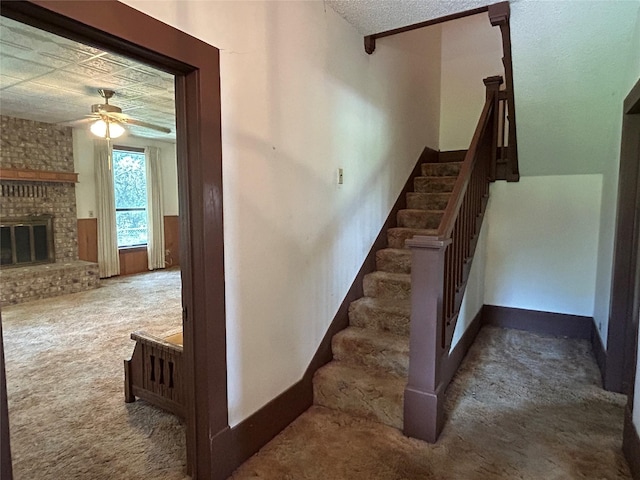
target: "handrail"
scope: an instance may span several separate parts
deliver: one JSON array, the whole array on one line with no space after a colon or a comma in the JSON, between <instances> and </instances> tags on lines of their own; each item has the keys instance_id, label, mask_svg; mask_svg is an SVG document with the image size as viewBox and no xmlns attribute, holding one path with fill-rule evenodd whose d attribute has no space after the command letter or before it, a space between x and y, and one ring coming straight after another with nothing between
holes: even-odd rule
<instances>
[{"instance_id":1,"label":"handrail","mask_svg":"<svg viewBox=\"0 0 640 480\"><path fill-rule=\"evenodd\" d=\"M459 174L454 186L453 191L440 223L437 234L437 238L450 238L464 198L465 193L471 178L471 173L478 159L478 152L482 137L489 125L489 117L493 113L495 106L495 96L497 92L493 91L488 95L477 126L473 135L470 147L466 154Z\"/></svg>"},{"instance_id":2,"label":"handrail","mask_svg":"<svg viewBox=\"0 0 640 480\"><path fill-rule=\"evenodd\" d=\"M489 5L488 10L489 19L492 26L497 26L500 28L503 48L503 61L505 76L505 86L506 86L504 103L505 113L508 120L508 133L507 131L508 142L503 142L504 148L501 154L502 163L498 178L512 182L519 181L519 170L516 125L515 98L513 80L513 67L510 28L510 5L508 1L504 1L496 4Z\"/></svg>"},{"instance_id":3,"label":"handrail","mask_svg":"<svg viewBox=\"0 0 640 480\"><path fill-rule=\"evenodd\" d=\"M500 85L504 82L501 76L483 79L487 89L485 104L444 213L435 235L427 236L415 236L404 243L412 252L411 281L412 289L411 306L409 376L404 399L404 434L432 442L436 442L443 425L443 395L449 380L444 378L443 368L449 360L448 354L479 234L496 160L496 152L501 148L499 128L504 121L500 115Z\"/></svg>"},{"instance_id":4,"label":"handrail","mask_svg":"<svg viewBox=\"0 0 640 480\"><path fill-rule=\"evenodd\" d=\"M455 225L455 221L460 210L466 189L470 179L470 173L476 160L479 141L486 127L487 119L493 110L494 104L494 97L492 96L486 100L477 126L472 139L471 145L464 158L462 166L450 197L435 235L417 235L406 241L406 246L411 247L441 247L444 241L451 238L451 234Z\"/></svg>"},{"instance_id":5,"label":"handrail","mask_svg":"<svg viewBox=\"0 0 640 480\"><path fill-rule=\"evenodd\" d=\"M457 313L461 304L468 273L465 268L473 254L472 242L476 239L479 228L475 223L476 219L483 211L482 199L488 194L488 187L491 166L496 160L490 158L491 153L485 151L488 138L491 146L496 144L495 129L489 130L492 125L496 124L499 87L502 82L502 77L497 76L485 79L487 90L486 100L472 139L471 144L466 154L451 195L436 233L432 236L415 237L407 242L408 247L421 247L441 245L443 241L451 241L452 247L445 249L445 259L443 311L443 320L447 323L440 333L442 347L447 348L451 343L457 319ZM468 195L469 188L474 191ZM496 149L489 148L490 152ZM481 160L484 164L478 165Z\"/></svg>"}]
</instances>

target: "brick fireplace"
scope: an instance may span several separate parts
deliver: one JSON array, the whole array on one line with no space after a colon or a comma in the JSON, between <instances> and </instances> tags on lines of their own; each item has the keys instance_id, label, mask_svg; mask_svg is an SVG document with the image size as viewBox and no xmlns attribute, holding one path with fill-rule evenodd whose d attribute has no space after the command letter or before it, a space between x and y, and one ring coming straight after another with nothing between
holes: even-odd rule
<instances>
[{"instance_id":1,"label":"brick fireplace","mask_svg":"<svg viewBox=\"0 0 640 480\"><path fill-rule=\"evenodd\" d=\"M0 304L5 305L81 291L99 286L97 264L78 260L77 225L72 128L4 116L0 116L0 211L2 263L0 267ZM48 237L43 241L41 224L49 218Z\"/></svg>"}]
</instances>

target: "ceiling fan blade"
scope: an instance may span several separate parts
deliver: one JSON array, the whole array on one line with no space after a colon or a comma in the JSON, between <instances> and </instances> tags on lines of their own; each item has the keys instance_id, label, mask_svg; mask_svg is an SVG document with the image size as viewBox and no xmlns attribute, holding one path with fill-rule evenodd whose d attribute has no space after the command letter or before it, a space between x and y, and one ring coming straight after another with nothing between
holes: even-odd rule
<instances>
[{"instance_id":1,"label":"ceiling fan blade","mask_svg":"<svg viewBox=\"0 0 640 480\"><path fill-rule=\"evenodd\" d=\"M59 124L63 125L76 126L80 126L97 120L101 117L94 115L86 115L86 116L72 120L65 121L63 122L59 122Z\"/></svg>"},{"instance_id":2,"label":"ceiling fan blade","mask_svg":"<svg viewBox=\"0 0 640 480\"><path fill-rule=\"evenodd\" d=\"M130 118L122 118L121 121L123 123L138 126L155 130L160 132L167 133L171 133L171 130L165 127L134 119Z\"/></svg>"},{"instance_id":3,"label":"ceiling fan blade","mask_svg":"<svg viewBox=\"0 0 640 480\"><path fill-rule=\"evenodd\" d=\"M167 133L171 133L171 130L165 127L160 126L153 124L137 120L130 118L122 118L119 120L123 123L138 126L155 130L160 132Z\"/></svg>"}]
</instances>

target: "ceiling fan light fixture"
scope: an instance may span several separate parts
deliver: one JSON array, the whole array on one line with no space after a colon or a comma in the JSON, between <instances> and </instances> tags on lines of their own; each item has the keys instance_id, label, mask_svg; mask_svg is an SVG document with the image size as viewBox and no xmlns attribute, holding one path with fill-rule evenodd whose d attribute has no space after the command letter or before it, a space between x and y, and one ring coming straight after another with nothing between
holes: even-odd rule
<instances>
[{"instance_id":1,"label":"ceiling fan light fixture","mask_svg":"<svg viewBox=\"0 0 640 480\"><path fill-rule=\"evenodd\" d=\"M125 130L120 124L113 122L107 120L99 119L90 126L90 131L95 135L101 138L117 138L124 134Z\"/></svg>"}]
</instances>

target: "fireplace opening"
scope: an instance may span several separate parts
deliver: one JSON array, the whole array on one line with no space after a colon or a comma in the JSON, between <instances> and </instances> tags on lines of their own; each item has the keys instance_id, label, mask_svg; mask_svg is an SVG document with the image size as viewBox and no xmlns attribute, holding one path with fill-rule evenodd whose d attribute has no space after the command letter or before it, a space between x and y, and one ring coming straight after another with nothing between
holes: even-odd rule
<instances>
[{"instance_id":1,"label":"fireplace opening","mask_svg":"<svg viewBox=\"0 0 640 480\"><path fill-rule=\"evenodd\" d=\"M55 261L52 221L53 215L36 215L28 217L0 220L0 267L11 267L45 263L51 263Z\"/></svg>"}]
</instances>

